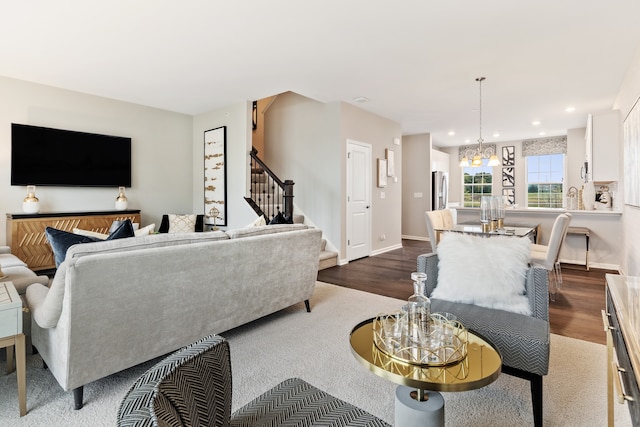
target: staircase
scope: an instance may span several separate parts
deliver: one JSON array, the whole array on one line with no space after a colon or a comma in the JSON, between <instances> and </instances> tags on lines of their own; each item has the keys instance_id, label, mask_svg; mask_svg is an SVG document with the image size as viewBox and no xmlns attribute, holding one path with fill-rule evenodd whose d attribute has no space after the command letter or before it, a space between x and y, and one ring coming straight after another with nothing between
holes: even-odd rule
<instances>
[{"instance_id":1,"label":"staircase","mask_svg":"<svg viewBox=\"0 0 640 427\"><path fill-rule=\"evenodd\" d=\"M251 152L251 176L250 197L245 197L245 199L257 214L263 216L268 223L281 212L286 219L291 219L293 223L299 223L304 224L305 220L304 215L296 214L293 211L293 188L294 182L290 180L282 181L275 175L257 155L257 151L254 147ZM331 267L337 265L338 253L326 249L327 240L323 238L321 244L321 250L319 258L319 270Z\"/></svg>"}]
</instances>

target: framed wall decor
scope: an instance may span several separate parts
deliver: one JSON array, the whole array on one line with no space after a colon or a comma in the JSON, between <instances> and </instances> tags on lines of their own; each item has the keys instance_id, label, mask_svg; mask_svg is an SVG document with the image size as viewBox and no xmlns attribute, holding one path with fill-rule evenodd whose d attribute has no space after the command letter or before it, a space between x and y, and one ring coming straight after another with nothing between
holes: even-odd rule
<instances>
[{"instance_id":1,"label":"framed wall decor","mask_svg":"<svg viewBox=\"0 0 640 427\"><path fill-rule=\"evenodd\" d=\"M502 165L505 166L514 166L515 164L515 146L506 146L502 148Z\"/></svg>"},{"instance_id":2,"label":"framed wall decor","mask_svg":"<svg viewBox=\"0 0 640 427\"><path fill-rule=\"evenodd\" d=\"M387 162L387 176L392 177L395 175L395 166L394 151L390 149L386 149L386 157L385 155Z\"/></svg>"},{"instance_id":3,"label":"framed wall decor","mask_svg":"<svg viewBox=\"0 0 640 427\"><path fill-rule=\"evenodd\" d=\"M387 183L387 160L378 158L377 161L377 186L380 187L386 187Z\"/></svg>"},{"instance_id":4,"label":"framed wall decor","mask_svg":"<svg viewBox=\"0 0 640 427\"><path fill-rule=\"evenodd\" d=\"M505 187L514 187L515 185L515 176L514 167L503 167L502 170L502 186Z\"/></svg>"},{"instance_id":5,"label":"framed wall decor","mask_svg":"<svg viewBox=\"0 0 640 427\"><path fill-rule=\"evenodd\" d=\"M506 196L508 205L514 205L515 203L515 188L503 188L502 193L503 191L503 196Z\"/></svg>"},{"instance_id":6,"label":"framed wall decor","mask_svg":"<svg viewBox=\"0 0 640 427\"><path fill-rule=\"evenodd\" d=\"M628 205L640 207L640 109L639 98L635 102L623 123L624 165L623 171L624 181L624 203Z\"/></svg>"},{"instance_id":7,"label":"framed wall decor","mask_svg":"<svg viewBox=\"0 0 640 427\"><path fill-rule=\"evenodd\" d=\"M215 216L215 224L218 226L227 226L227 214L226 203L227 193L226 182L227 178L226 173L226 126L222 126L204 132L204 206L205 222L213 225ZM213 215L215 212L214 207L217 211L217 215Z\"/></svg>"}]
</instances>

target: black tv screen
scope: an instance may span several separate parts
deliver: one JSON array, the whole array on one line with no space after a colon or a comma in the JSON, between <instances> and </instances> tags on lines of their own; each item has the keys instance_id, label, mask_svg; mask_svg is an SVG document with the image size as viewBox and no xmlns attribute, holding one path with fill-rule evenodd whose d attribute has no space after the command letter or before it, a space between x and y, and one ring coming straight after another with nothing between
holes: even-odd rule
<instances>
[{"instance_id":1,"label":"black tv screen","mask_svg":"<svg viewBox=\"0 0 640 427\"><path fill-rule=\"evenodd\" d=\"M74 186L106 187L131 186L131 138L41 127L12 123L11 185Z\"/></svg>"}]
</instances>

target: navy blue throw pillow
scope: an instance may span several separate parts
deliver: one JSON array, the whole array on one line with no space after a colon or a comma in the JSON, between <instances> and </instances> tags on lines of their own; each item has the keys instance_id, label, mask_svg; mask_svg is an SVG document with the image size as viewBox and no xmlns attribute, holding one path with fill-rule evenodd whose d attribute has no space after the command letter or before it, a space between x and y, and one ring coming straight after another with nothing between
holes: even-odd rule
<instances>
[{"instance_id":1,"label":"navy blue throw pillow","mask_svg":"<svg viewBox=\"0 0 640 427\"><path fill-rule=\"evenodd\" d=\"M56 268L65 260L67 251L70 246L83 243L98 242L103 240L97 238L84 236L50 227L46 227L45 234L51 246L53 251ZM130 220L125 220L112 232L106 240L111 240L128 237L134 237L135 235L132 224Z\"/></svg>"},{"instance_id":2,"label":"navy blue throw pillow","mask_svg":"<svg viewBox=\"0 0 640 427\"><path fill-rule=\"evenodd\" d=\"M277 212L279 213L269 222L269 225L278 224L293 224L293 221L291 217L285 215L281 212Z\"/></svg>"}]
</instances>

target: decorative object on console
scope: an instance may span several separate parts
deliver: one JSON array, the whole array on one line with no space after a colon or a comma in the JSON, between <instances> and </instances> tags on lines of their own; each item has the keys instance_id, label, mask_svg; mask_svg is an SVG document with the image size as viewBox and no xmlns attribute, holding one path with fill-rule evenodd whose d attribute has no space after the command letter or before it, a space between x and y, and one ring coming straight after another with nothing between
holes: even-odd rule
<instances>
[{"instance_id":1,"label":"decorative object on console","mask_svg":"<svg viewBox=\"0 0 640 427\"><path fill-rule=\"evenodd\" d=\"M125 187L121 186L119 188L119 193L116 199L115 204L115 209L118 210L123 211L121 210L126 210L128 206L128 200L125 194Z\"/></svg>"},{"instance_id":2,"label":"decorative object on console","mask_svg":"<svg viewBox=\"0 0 640 427\"><path fill-rule=\"evenodd\" d=\"M208 212L210 208L215 207L219 210L219 214L216 220L219 226L227 226L227 216L226 201L227 197L226 180L226 126L222 126L204 132L204 201L203 212Z\"/></svg>"},{"instance_id":3,"label":"decorative object on console","mask_svg":"<svg viewBox=\"0 0 640 427\"><path fill-rule=\"evenodd\" d=\"M470 152L466 151L466 149L460 162L460 167L478 167L482 166L482 158L488 158L489 160L487 165L491 167L500 165L500 161L496 155L495 144L489 147L483 148L482 129L482 82L487 78L483 77L479 77L475 79L479 84L479 135L477 147L476 147ZM472 157L472 161L469 164L469 157ZM469 147L473 148L473 146L464 146L468 149Z\"/></svg>"},{"instance_id":4,"label":"decorative object on console","mask_svg":"<svg viewBox=\"0 0 640 427\"><path fill-rule=\"evenodd\" d=\"M212 218L213 218L213 225L211 229L211 230L215 231L219 229L220 228L216 226L216 220L218 217L220 212L215 206L209 210L209 217Z\"/></svg>"},{"instance_id":5,"label":"decorative object on console","mask_svg":"<svg viewBox=\"0 0 640 427\"><path fill-rule=\"evenodd\" d=\"M27 197L24 198L23 203L23 212L30 214L34 214L39 212L39 199L35 196L35 192L36 186L34 185L27 185Z\"/></svg>"},{"instance_id":6,"label":"decorative object on console","mask_svg":"<svg viewBox=\"0 0 640 427\"><path fill-rule=\"evenodd\" d=\"M106 240L112 240L129 237L133 237L135 235L131 221L127 219L120 224L106 239L101 239L68 232L51 227L45 227L45 235L50 244L54 254L56 269L65 259L68 248L76 244L95 242Z\"/></svg>"}]
</instances>

